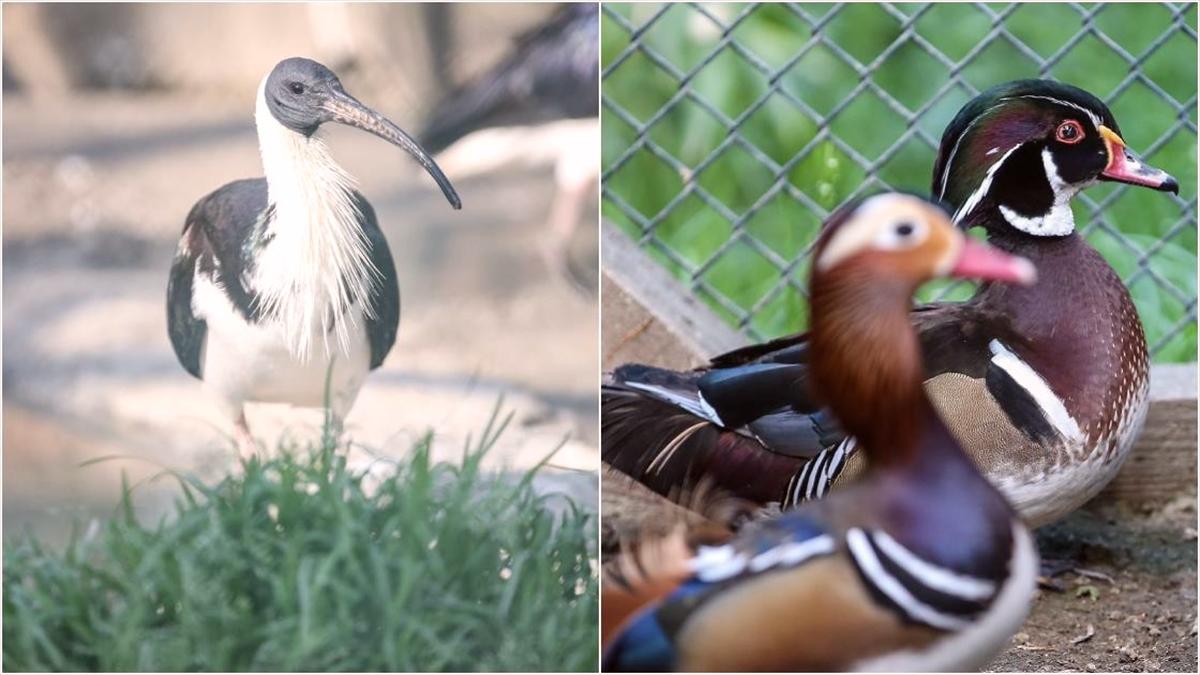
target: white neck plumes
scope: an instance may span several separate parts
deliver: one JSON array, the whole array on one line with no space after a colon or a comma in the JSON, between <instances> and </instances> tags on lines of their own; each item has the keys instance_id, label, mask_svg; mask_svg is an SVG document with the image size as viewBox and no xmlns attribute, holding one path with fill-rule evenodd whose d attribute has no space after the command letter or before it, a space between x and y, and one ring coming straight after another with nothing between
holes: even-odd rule
<instances>
[{"instance_id":1,"label":"white neck plumes","mask_svg":"<svg viewBox=\"0 0 1200 675\"><path fill-rule=\"evenodd\" d=\"M356 305L368 316L374 316L369 297L380 275L370 258L368 244L354 197L355 180L333 161L324 142L314 135L307 137L280 124L269 111L261 84L257 96L256 123L264 171L268 186L268 200L275 208L274 218L268 226L269 241L259 253L250 282L259 297L265 319L281 331L290 352L300 360L308 360L319 337L327 357L333 355L329 335L334 332L340 352L349 353L350 328L360 320L357 312L347 311Z\"/></svg>"}]
</instances>

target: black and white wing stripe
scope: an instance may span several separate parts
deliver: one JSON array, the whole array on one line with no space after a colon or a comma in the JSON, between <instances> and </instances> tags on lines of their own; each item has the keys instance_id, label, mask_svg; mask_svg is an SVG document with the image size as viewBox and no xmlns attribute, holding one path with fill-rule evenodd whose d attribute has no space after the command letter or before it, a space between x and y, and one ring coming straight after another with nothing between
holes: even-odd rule
<instances>
[{"instance_id":1,"label":"black and white wing stripe","mask_svg":"<svg viewBox=\"0 0 1200 675\"><path fill-rule=\"evenodd\" d=\"M786 509L807 501L823 497L827 492L846 464L856 447L854 437L847 437L835 445L821 451L794 474L788 485L786 493L781 501L781 507Z\"/></svg>"},{"instance_id":2,"label":"black and white wing stripe","mask_svg":"<svg viewBox=\"0 0 1200 675\"><path fill-rule=\"evenodd\" d=\"M1000 584L993 580L971 576L937 565L921 558L883 531L868 531L853 527L846 534L847 549L861 578L875 599L906 621L945 631L957 631L967 627L986 611L998 593Z\"/></svg>"}]
</instances>

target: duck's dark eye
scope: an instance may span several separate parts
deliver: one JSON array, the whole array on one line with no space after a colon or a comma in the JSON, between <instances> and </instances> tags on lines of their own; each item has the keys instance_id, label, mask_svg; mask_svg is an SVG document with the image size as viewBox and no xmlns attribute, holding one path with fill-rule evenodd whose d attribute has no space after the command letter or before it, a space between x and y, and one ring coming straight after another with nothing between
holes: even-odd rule
<instances>
[{"instance_id":1,"label":"duck's dark eye","mask_svg":"<svg viewBox=\"0 0 1200 675\"><path fill-rule=\"evenodd\" d=\"M902 238L906 238L914 232L914 226L910 223L902 223L895 226L895 231L898 236Z\"/></svg>"},{"instance_id":2,"label":"duck's dark eye","mask_svg":"<svg viewBox=\"0 0 1200 675\"><path fill-rule=\"evenodd\" d=\"M1061 142L1069 144L1079 143L1084 137L1084 132L1082 127L1076 120L1066 120L1059 125L1056 131L1056 139Z\"/></svg>"},{"instance_id":3,"label":"duck's dark eye","mask_svg":"<svg viewBox=\"0 0 1200 675\"><path fill-rule=\"evenodd\" d=\"M305 87L302 83L296 82L291 82L288 86L291 92L296 95L300 95L304 93Z\"/></svg>"}]
</instances>

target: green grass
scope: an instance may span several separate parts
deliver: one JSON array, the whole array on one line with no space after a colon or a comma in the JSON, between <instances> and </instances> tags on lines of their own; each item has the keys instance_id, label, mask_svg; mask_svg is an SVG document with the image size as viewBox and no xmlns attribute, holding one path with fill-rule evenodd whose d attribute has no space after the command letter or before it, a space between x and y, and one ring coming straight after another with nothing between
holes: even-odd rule
<instances>
[{"instance_id":1,"label":"green grass","mask_svg":"<svg viewBox=\"0 0 1200 675\"><path fill-rule=\"evenodd\" d=\"M632 217L610 196L603 201L603 216L637 238L651 222L655 236L682 259L682 264L651 247L646 248L682 281L696 276L721 297L700 291L709 305L734 326L745 311L753 313L745 328L752 338L765 338L800 330L806 325L807 306L802 291L809 273L804 254L820 226L820 214L785 190L766 196L777 179L757 156L736 142L715 153L731 134L719 118L691 97L677 97L681 81L641 51L635 51L603 80L603 95L643 125L660 114L646 137L688 168L681 172L643 148L606 179L606 190L638 214ZM792 59L814 36L813 28L782 5L757 6L730 34L752 57L727 47L713 60L704 62L722 38L720 30L692 6L676 4L646 28L659 5L608 4L639 32L638 40L681 73L695 73L687 83L691 92L738 125L741 137L777 165L789 165L816 136L818 125L799 105L771 89L771 80L750 62L756 58L778 75L779 86L820 115L830 115L859 83L859 74L827 44L817 44L793 64ZM1095 200L1121 190L1105 216L1134 249L1093 224L1095 217L1077 202L1075 211L1087 237L1128 281L1137 269L1139 256L1185 222L1150 258L1151 269L1185 298L1182 302L1145 274L1133 280L1131 290L1159 362L1192 361L1196 358L1196 323L1187 319L1189 302L1196 298L1196 232L1194 207L1196 176L1196 134L1184 127L1145 159L1176 176L1182 187L1181 199L1144 189L1106 184L1086 191ZM936 140L971 94L959 86L936 98L952 71L908 39L887 51L903 35L903 23L874 4L851 4L834 13L832 4L805 4L804 10L825 20L822 36L863 65L879 61L871 79L910 111L934 101L915 126ZM991 19L975 6L947 3L931 6L896 4L920 37L961 67L962 77L979 90L1012 79L1041 76L1037 62L1001 38L966 59L991 31ZM1168 132L1178 112L1141 81L1112 96L1132 67L1090 34L1069 48L1047 75L1084 88L1108 101L1131 148L1140 153ZM1127 52L1139 58L1163 34L1171 36L1139 64L1144 75L1179 103L1196 96L1196 40L1173 26L1172 8L1158 4L1108 4L1094 16L1094 25ZM861 189L878 190L848 152L829 140L819 140L808 154L791 165L782 179L823 209L831 210ZM874 162L908 130L907 123L870 90L832 116L829 130L865 159ZM1044 60L1059 52L1084 26L1080 14L1064 4L1027 3L1014 11L1002 25ZM911 137L878 169L878 176L895 187L927 195L935 151L920 138ZM636 128L606 107L602 109L602 166L611 167L638 139ZM608 69L631 43L631 34L602 12L602 63ZM703 6L727 24L744 11L744 5ZM762 247L732 237L734 220L754 210L744 229ZM715 207L692 194L679 197L694 184L710 193L723 206ZM1196 5L1185 10L1183 22L1196 31ZM961 283L949 297L964 298L971 290ZM1158 345L1180 322L1188 323L1180 333ZM796 284L775 290L786 273ZM1195 104L1183 114L1195 124ZM715 264L700 270L715 255Z\"/></svg>"},{"instance_id":2,"label":"green grass","mask_svg":"<svg viewBox=\"0 0 1200 675\"><path fill-rule=\"evenodd\" d=\"M131 491L127 488L116 513L93 538L75 538L63 551L51 551L29 535L6 542L4 550L3 648L4 670L105 671L155 670L402 671L594 671L597 666L597 580L591 565L596 537L595 519L572 505L557 517L530 485L535 472L499 480L482 472L480 461L504 426L493 421L459 464L432 463L429 437L417 443L407 459L369 477L347 468L343 449L329 436L307 448L282 448L272 459L243 461L240 471L211 486L175 473L183 490L173 514L150 528L135 519Z\"/></svg>"}]
</instances>

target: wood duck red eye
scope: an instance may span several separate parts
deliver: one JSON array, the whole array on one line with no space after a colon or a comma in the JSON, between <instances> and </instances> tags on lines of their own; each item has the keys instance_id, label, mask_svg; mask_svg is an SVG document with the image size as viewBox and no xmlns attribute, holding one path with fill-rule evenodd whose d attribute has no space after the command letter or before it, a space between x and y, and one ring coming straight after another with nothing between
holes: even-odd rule
<instances>
[{"instance_id":1,"label":"wood duck red eye","mask_svg":"<svg viewBox=\"0 0 1200 675\"><path fill-rule=\"evenodd\" d=\"M1059 125L1056 131L1056 139L1062 143L1073 144L1080 142L1084 137L1084 131L1081 125L1075 120L1066 120Z\"/></svg>"}]
</instances>

